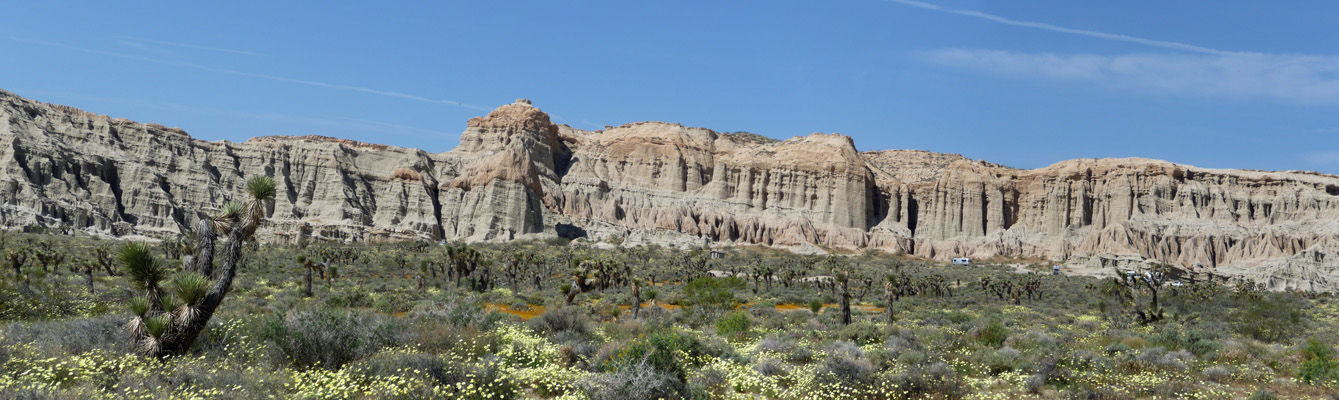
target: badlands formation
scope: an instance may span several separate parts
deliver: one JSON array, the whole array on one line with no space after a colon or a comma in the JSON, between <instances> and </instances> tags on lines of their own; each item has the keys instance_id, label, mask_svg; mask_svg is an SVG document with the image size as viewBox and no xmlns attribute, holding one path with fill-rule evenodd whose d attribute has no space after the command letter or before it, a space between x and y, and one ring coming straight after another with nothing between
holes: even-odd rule
<instances>
[{"instance_id":1,"label":"badlands formation","mask_svg":"<svg viewBox=\"0 0 1339 400\"><path fill-rule=\"evenodd\" d=\"M391 240L412 239L492 241L563 236L680 247L731 244L883 251L936 259L1002 256L1062 261L1079 270L1097 271L1131 263L1159 261L1196 271L1251 278L1275 289L1335 290L1339 281L1339 177L1317 173L1206 169L1149 159L1078 159L1032 170L1021 170L946 154L905 150L860 152L847 135L817 134L780 141L745 133L730 134L660 122L633 123L594 132L551 123L549 116L523 99L468 121L459 146L444 154L316 136L269 136L238 143L194 139L180 129L130 121L33 101L0 90L0 162L0 224L122 236L162 237L177 235L239 193L246 176L269 175L281 185L261 238L289 242L303 236L337 240Z\"/></svg>"}]
</instances>

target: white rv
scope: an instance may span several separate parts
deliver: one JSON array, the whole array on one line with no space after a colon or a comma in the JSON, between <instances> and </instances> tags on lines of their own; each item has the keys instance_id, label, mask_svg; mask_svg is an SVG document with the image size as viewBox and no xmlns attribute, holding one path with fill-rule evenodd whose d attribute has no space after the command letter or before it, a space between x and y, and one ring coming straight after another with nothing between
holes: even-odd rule
<instances>
[{"instance_id":1,"label":"white rv","mask_svg":"<svg viewBox=\"0 0 1339 400\"><path fill-rule=\"evenodd\" d=\"M957 265L970 265L971 263L971 258L967 258L963 257L965 258L956 258L952 259L952 264Z\"/></svg>"}]
</instances>

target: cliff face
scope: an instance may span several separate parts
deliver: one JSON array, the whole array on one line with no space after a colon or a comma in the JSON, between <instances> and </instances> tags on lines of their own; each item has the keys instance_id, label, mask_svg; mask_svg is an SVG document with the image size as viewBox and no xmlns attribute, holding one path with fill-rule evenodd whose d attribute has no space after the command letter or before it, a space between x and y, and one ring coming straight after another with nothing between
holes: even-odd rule
<instances>
[{"instance_id":1,"label":"cliff face","mask_svg":"<svg viewBox=\"0 0 1339 400\"><path fill-rule=\"evenodd\" d=\"M76 229L116 235L164 236L179 233L202 215L214 212L237 194L246 176L261 174L274 177L280 186L264 236L287 240L305 234L343 240L440 236L440 223L436 215L438 207L437 170L448 159L418 150L367 144L317 136L257 138L244 143L200 141L175 128L133 122L40 103L0 92L0 119L7 122L0 134L0 158L5 166L0 175L0 222L8 226L43 226L59 229ZM412 176L393 177L397 168L417 172Z\"/></svg>"},{"instance_id":2,"label":"cliff face","mask_svg":"<svg viewBox=\"0 0 1339 400\"><path fill-rule=\"evenodd\" d=\"M520 99L516 103L500 107L485 117L469 119L459 147L443 155L454 162L455 169L444 173L455 177L442 187L441 223L446 237L468 240L509 240L524 236L541 234L554 225L545 216L553 206L555 198L561 198L557 170L570 156L566 146L558 140L558 127L550 122L548 115L531 105L528 100Z\"/></svg>"},{"instance_id":3,"label":"cliff face","mask_svg":"<svg viewBox=\"0 0 1339 400\"><path fill-rule=\"evenodd\" d=\"M1306 172L1271 172L1205 169L1146 159L1076 159L1034 170L1019 170L953 155L907 150L858 152L849 136L818 134L778 141L747 134L728 134L658 122L635 123L593 132L553 124L543 112L523 99L468 122L459 147L443 154L315 136L255 138L244 143L200 141L179 129L128 121L29 100L0 91L0 162L0 224L84 230L103 234L158 236L177 234L239 193L245 176L273 176L281 186L262 238L291 241L303 235L338 240L446 239L479 241L568 236L620 237L638 243L702 244L711 242L881 250L933 258L1009 256L1065 260L1076 265L1102 265L1112 259L1156 260L1202 271L1253 277L1277 287L1334 288L1339 277L1339 177Z\"/></svg>"},{"instance_id":4,"label":"cliff face","mask_svg":"<svg viewBox=\"0 0 1339 400\"><path fill-rule=\"evenodd\" d=\"M1311 173L1201 169L1154 160L1136 159L1108 159L1104 160L1073 160L1030 171L1008 170L959 162L950 166L935 184L912 185L913 198L920 203L918 219L932 224L915 227L916 255L939 258L965 255L980 257L1001 254L1029 257L1080 259L1106 254L1133 255L1196 269L1209 269L1292 256L1311 248L1332 254L1339 244L1339 178Z\"/></svg>"},{"instance_id":5,"label":"cliff face","mask_svg":"<svg viewBox=\"0 0 1339 400\"><path fill-rule=\"evenodd\" d=\"M798 245L810 243L849 247L863 247L875 199L873 177L847 136L817 134L780 142L756 143L742 137L715 133L708 130L661 123L637 123L594 133L582 133L574 139L575 154L563 181L560 213L573 219L606 221L636 229L661 229L718 240L769 245Z\"/></svg>"}]
</instances>

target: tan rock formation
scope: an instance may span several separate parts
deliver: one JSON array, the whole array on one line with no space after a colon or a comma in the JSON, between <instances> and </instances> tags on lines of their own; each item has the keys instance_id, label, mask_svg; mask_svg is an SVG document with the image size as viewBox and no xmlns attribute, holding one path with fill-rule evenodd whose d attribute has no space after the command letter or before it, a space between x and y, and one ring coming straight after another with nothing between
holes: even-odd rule
<instances>
[{"instance_id":1,"label":"tan rock formation","mask_svg":"<svg viewBox=\"0 0 1339 400\"><path fill-rule=\"evenodd\" d=\"M318 136L270 136L241 143L196 141L180 129L123 120L33 101L0 91L0 162L0 224L90 231L106 235L174 235L236 194L247 175L272 175L282 188L261 238L290 241L305 235L338 240L450 239L479 241L567 235L686 246L720 243L758 244L790 248L875 249L932 258L1009 256L1051 259L1104 268L1145 260L1260 280L1276 288L1333 289L1339 280L1339 177L1309 172L1274 172L1205 169L1148 159L1080 159L1033 170L1019 170L953 155L911 150L858 152L849 136L816 134L779 141L745 133L729 134L659 122L634 123L591 132L553 124L545 113L523 99L468 121L459 148L439 154Z\"/></svg>"},{"instance_id":2,"label":"tan rock formation","mask_svg":"<svg viewBox=\"0 0 1339 400\"><path fill-rule=\"evenodd\" d=\"M963 255L987 256L996 254L1054 258L1080 258L1103 254L1131 254L1187 267L1212 268L1240 261L1288 257L1317 244L1332 246L1339 232L1339 178L1309 173L1204 169L1147 159L1109 159L1101 160L1071 160L1033 171L1005 170L959 163L948 168L936 185L912 188L919 203L919 219L933 224L915 229L918 255L941 258Z\"/></svg>"},{"instance_id":3,"label":"tan rock formation","mask_svg":"<svg viewBox=\"0 0 1339 400\"><path fill-rule=\"evenodd\" d=\"M556 170L569 158L567 147L558 139L558 126L551 123L547 114L532 106L528 100L518 99L515 103L499 107L487 116L469 119L459 147L443 156L455 161L459 168L449 173L457 177L443 186L441 224L447 237L469 240L509 240L524 236L542 234L553 222L546 223L546 213L562 198Z\"/></svg>"},{"instance_id":4,"label":"tan rock formation","mask_svg":"<svg viewBox=\"0 0 1339 400\"><path fill-rule=\"evenodd\" d=\"M317 137L283 137L257 138L246 143L208 142L193 139L180 129L138 123L36 102L0 91L0 121L7 121L0 133L0 158L5 166L0 175L0 221L9 226L44 226L56 229L77 229L106 234L159 236L179 233L203 213L213 212L238 193L246 175L272 175L281 186L264 237L294 240L300 233L340 240L360 240L439 236L435 166L445 160L418 150ZM387 179L400 167L420 173L420 182Z\"/></svg>"},{"instance_id":5,"label":"tan rock formation","mask_svg":"<svg viewBox=\"0 0 1339 400\"><path fill-rule=\"evenodd\" d=\"M848 137L817 134L780 142L758 144L736 136L673 124L650 122L620 126L597 134L587 134L577 142L574 160L562 181L565 196L560 213L576 219L611 221L631 228L672 230L719 241L783 245L810 243L851 247L863 246L872 207L874 180Z\"/></svg>"}]
</instances>

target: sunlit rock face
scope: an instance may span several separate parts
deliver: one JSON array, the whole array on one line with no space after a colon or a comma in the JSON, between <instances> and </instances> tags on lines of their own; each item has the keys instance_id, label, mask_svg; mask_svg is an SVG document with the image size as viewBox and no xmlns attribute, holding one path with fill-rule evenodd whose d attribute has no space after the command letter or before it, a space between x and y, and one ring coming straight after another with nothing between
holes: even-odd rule
<instances>
[{"instance_id":1,"label":"sunlit rock face","mask_svg":"<svg viewBox=\"0 0 1339 400\"><path fill-rule=\"evenodd\" d=\"M1066 259L1085 258L1103 254L1135 255L1189 268L1212 269L1238 263L1289 257L1314 246L1333 252L1339 244L1339 178L1307 172L1270 172L1204 169L1145 159L1088 159L1067 161L1027 172L958 161L946 169L937 182L911 185L912 196L918 203L918 223L913 237L916 241L915 254L942 259L958 256L986 257L996 255Z\"/></svg>"},{"instance_id":2,"label":"sunlit rock face","mask_svg":"<svg viewBox=\"0 0 1339 400\"><path fill-rule=\"evenodd\" d=\"M0 91L0 162L0 223L13 227L36 226L109 235L158 237L176 234L239 195L246 176L273 176L281 187L261 239L292 242L303 236L358 241L417 239L491 241L568 236L629 239L625 243L678 245L735 244L887 251L937 259L1002 256L1050 259L1095 266L1109 259L1157 261L1202 271L1249 277L1278 288L1333 289L1339 281L1339 177L1314 173L1205 169L1148 159L1080 159L1033 170L1021 170L947 154L908 150L859 152L849 136L817 134L780 141L744 133L729 134L662 122L641 122L589 132L557 124L524 98L468 121L457 149L441 153L315 136L267 136L241 143L200 141L180 129L129 121L33 101Z\"/></svg>"},{"instance_id":3,"label":"sunlit rock face","mask_svg":"<svg viewBox=\"0 0 1339 400\"><path fill-rule=\"evenodd\" d=\"M711 240L770 245L801 245L808 243L854 248L866 245L865 233L871 222L876 189L873 177L848 136L816 134L783 141L765 140L754 136L718 134L709 130L655 122L622 125L602 132L580 132L574 136L573 162L562 180L564 197L558 212L573 219L607 221L637 229L661 229L705 237Z\"/></svg>"}]
</instances>

